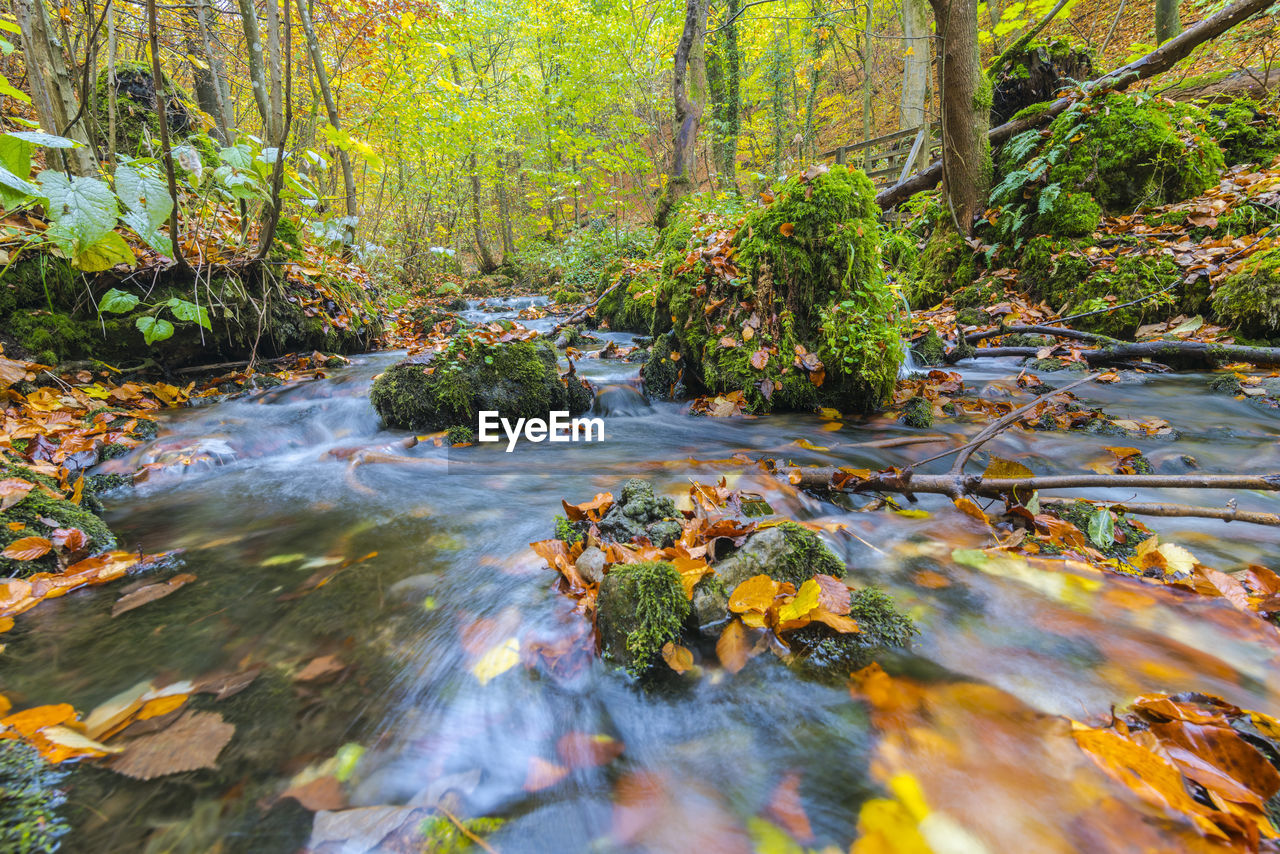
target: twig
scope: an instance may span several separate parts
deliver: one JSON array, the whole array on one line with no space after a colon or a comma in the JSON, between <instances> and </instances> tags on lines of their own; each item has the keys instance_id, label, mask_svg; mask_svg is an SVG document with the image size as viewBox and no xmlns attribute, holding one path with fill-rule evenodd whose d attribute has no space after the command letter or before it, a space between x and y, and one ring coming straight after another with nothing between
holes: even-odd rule
<instances>
[{"instance_id":1,"label":"twig","mask_svg":"<svg viewBox=\"0 0 1280 854\"><path fill-rule=\"evenodd\" d=\"M1084 499L1040 497L1040 507L1067 507L1078 501L1085 500L1103 506L1121 508L1127 513L1157 517L1175 518L1186 517L1215 519L1230 522L1235 521L1272 526L1280 526L1280 515L1271 513L1239 510L1234 507L1216 508L1208 508L1179 504L1148 503L1109 502Z\"/></svg>"},{"instance_id":2,"label":"twig","mask_svg":"<svg viewBox=\"0 0 1280 854\"><path fill-rule=\"evenodd\" d=\"M1013 326L1001 326L993 330L971 333L964 336L964 340L969 343L1010 334L1038 334L1085 341L1090 341L1111 344L1126 343L1116 339L1100 334L1053 326L1035 325L1015 325Z\"/></svg>"},{"instance_id":3,"label":"twig","mask_svg":"<svg viewBox=\"0 0 1280 854\"><path fill-rule=\"evenodd\" d=\"M473 832L466 828L462 822L446 808L442 805L436 804L433 808L447 818L463 834L470 840L489 854L498 854L495 848Z\"/></svg>"},{"instance_id":4,"label":"twig","mask_svg":"<svg viewBox=\"0 0 1280 854\"><path fill-rule=\"evenodd\" d=\"M553 328L553 332L558 332L565 326L575 323L586 318L592 309L596 307L602 300L620 286L624 282L620 279L604 291L592 302L578 309L566 319Z\"/></svg>"}]
</instances>

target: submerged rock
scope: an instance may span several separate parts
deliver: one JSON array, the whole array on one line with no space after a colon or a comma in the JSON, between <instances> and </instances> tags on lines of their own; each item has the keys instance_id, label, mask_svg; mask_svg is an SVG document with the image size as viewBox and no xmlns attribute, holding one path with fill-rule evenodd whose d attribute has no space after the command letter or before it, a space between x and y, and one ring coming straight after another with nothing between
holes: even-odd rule
<instances>
[{"instance_id":1,"label":"submerged rock","mask_svg":"<svg viewBox=\"0 0 1280 854\"><path fill-rule=\"evenodd\" d=\"M562 377L558 374L555 351L545 339L491 343L460 336L445 351L425 357L412 357L381 374L373 384L369 400L387 425L412 430L441 430L456 426L475 426L479 411L497 411L503 418L548 418L550 411L566 411L575 416L589 410L593 398L589 385L572 375Z\"/></svg>"},{"instance_id":2,"label":"submerged rock","mask_svg":"<svg viewBox=\"0 0 1280 854\"><path fill-rule=\"evenodd\" d=\"M632 478L623 485L620 498L610 509L598 524L598 529L602 535L615 542L628 543L637 538L646 537L656 548L664 548L672 545L681 533L681 526L676 520L679 516L673 500L663 496L656 496L650 482Z\"/></svg>"},{"instance_id":3,"label":"submerged rock","mask_svg":"<svg viewBox=\"0 0 1280 854\"><path fill-rule=\"evenodd\" d=\"M614 384L602 387L597 393L593 408L595 414L603 416L633 416L647 413L651 408L650 403L642 393L633 387L625 384Z\"/></svg>"}]
</instances>

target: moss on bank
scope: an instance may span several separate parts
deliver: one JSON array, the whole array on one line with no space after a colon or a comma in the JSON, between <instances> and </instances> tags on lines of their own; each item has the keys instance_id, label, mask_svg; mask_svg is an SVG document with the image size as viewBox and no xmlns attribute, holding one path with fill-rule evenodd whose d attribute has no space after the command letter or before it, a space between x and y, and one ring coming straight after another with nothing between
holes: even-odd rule
<instances>
[{"instance_id":1,"label":"moss on bank","mask_svg":"<svg viewBox=\"0 0 1280 854\"><path fill-rule=\"evenodd\" d=\"M1213 308L1219 322L1253 337L1268 338L1276 336L1280 327L1280 248L1273 248L1253 255L1244 261L1238 271L1219 284L1212 298Z\"/></svg>"},{"instance_id":2,"label":"moss on bank","mask_svg":"<svg viewBox=\"0 0 1280 854\"><path fill-rule=\"evenodd\" d=\"M53 497L57 494L56 483L47 477L21 466L0 463L0 480L14 478L36 485L22 500L0 513L0 551L16 540L32 536L48 537L55 528L76 528L84 533L88 541L87 548L91 553L113 548L117 541L104 521L91 511L60 497ZM37 572L58 571L56 556L51 552L34 560L18 561L0 556L0 576L12 576L23 577ZM45 520L53 521L57 525L51 525Z\"/></svg>"}]
</instances>

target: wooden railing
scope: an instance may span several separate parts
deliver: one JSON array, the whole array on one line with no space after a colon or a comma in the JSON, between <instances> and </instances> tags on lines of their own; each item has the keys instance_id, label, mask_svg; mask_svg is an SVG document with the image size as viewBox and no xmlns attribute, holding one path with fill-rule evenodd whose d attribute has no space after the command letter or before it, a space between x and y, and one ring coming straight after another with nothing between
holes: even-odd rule
<instances>
[{"instance_id":1,"label":"wooden railing","mask_svg":"<svg viewBox=\"0 0 1280 854\"><path fill-rule=\"evenodd\" d=\"M822 154L823 159L834 158L836 163L861 168L875 184L899 183L915 172L927 167L939 156L939 127L936 123L932 125L906 129L882 136L835 148ZM926 150L926 138L930 143Z\"/></svg>"}]
</instances>

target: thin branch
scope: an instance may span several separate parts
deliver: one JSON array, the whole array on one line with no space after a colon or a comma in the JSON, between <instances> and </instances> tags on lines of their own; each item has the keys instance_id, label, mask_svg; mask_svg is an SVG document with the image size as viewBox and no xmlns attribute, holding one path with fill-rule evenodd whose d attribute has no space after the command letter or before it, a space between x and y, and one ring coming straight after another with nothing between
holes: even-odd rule
<instances>
[{"instance_id":1,"label":"thin branch","mask_svg":"<svg viewBox=\"0 0 1280 854\"><path fill-rule=\"evenodd\" d=\"M1069 498L1040 497L1040 507L1069 507L1078 501L1085 500L1100 506L1111 507L1122 510L1126 513L1156 517L1175 518L1189 517L1214 519L1229 522L1235 521L1272 526L1280 526L1280 515L1271 513L1239 510L1233 506L1221 508L1208 508L1182 504L1111 502Z\"/></svg>"}]
</instances>

